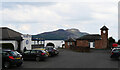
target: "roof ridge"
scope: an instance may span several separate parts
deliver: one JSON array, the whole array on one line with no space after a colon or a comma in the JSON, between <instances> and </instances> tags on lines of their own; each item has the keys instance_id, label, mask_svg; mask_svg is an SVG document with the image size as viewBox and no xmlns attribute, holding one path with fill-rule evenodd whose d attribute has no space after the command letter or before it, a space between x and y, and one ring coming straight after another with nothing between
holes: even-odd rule
<instances>
[{"instance_id":1,"label":"roof ridge","mask_svg":"<svg viewBox=\"0 0 120 70\"><path fill-rule=\"evenodd\" d=\"M10 28L6 28L9 30L13 31L22 35L22 33L16 31Z\"/></svg>"}]
</instances>

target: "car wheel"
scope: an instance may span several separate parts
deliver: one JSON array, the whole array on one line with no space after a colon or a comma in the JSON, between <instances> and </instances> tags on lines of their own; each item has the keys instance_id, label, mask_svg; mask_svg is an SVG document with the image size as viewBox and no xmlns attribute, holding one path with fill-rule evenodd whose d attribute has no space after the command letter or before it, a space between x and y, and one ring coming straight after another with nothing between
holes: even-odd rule
<instances>
[{"instance_id":1,"label":"car wheel","mask_svg":"<svg viewBox=\"0 0 120 70\"><path fill-rule=\"evenodd\" d=\"M120 57L117 57L116 60L119 60Z\"/></svg>"},{"instance_id":2,"label":"car wheel","mask_svg":"<svg viewBox=\"0 0 120 70\"><path fill-rule=\"evenodd\" d=\"M4 68L8 69L9 67L10 69L10 62L5 62L4 64Z\"/></svg>"},{"instance_id":3,"label":"car wheel","mask_svg":"<svg viewBox=\"0 0 120 70\"><path fill-rule=\"evenodd\" d=\"M21 63L22 64L18 64L15 66L19 67L23 64Z\"/></svg>"},{"instance_id":4,"label":"car wheel","mask_svg":"<svg viewBox=\"0 0 120 70\"><path fill-rule=\"evenodd\" d=\"M49 54L50 57L53 55Z\"/></svg>"},{"instance_id":5,"label":"car wheel","mask_svg":"<svg viewBox=\"0 0 120 70\"><path fill-rule=\"evenodd\" d=\"M36 61L40 61L40 57L36 57Z\"/></svg>"}]
</instances>

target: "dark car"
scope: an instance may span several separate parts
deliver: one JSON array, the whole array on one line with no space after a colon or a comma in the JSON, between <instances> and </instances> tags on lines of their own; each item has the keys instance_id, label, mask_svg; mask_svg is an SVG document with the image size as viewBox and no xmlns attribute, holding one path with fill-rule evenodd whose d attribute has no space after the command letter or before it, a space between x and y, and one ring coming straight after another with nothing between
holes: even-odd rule
<instances>
[{"instance_id":1,"label":"dark car","mask_svg":"<svg viewBox=\"0 0 120 70\"><path fill-rule=\"evenodd\" d=\"M23 62L22 57L21 55L20 57L20 53L19 55L17 51L7 50L2 50L2 64L3 68L9 68L13 65L15 65L19 67L20 66L21 66ZM16 52L17 52L17 53L16 54Z\"/></svg>"},{"instance_id":2,"label":"dark car","mask_svg":"<svg viewBox=\"0 0 120 70\"><path fill-rule=\"evenodd\" d=\"M120 48L114 48L113 50L112 48L111 54L111 58L119 58L120 56Z\"/></svg>"},{"instance_id":3,"label":"dark car","mask_svg":"<svg viewBox=\"0 0 120 70\"><path fill-rule=\"evenodd\" d=\"M49 52L49 56L52 56L60 54L59 53L59 52L56 48L50 47L45 47L45 49Z\"/></svg>"},{"instance_id":4,"label":"dark car","mask_svg":"<svg viewBox=\"0 0 120 70\"><path fill-rule=\"evenodd\" d=\"M37 50L29 50L25 51L23 54L22 52L23 60L37 60L35 61L45 60L48 56L45 51Z\"/></svg>"}]
</instances>

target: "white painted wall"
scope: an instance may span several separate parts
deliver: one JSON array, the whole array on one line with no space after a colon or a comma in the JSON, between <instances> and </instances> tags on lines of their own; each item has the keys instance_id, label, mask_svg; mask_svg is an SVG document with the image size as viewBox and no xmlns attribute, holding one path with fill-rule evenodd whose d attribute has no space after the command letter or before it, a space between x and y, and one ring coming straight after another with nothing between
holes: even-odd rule
<instances>
[{"instance_id":1,"label":"white painted wall","mask_svg":"<svg viewBox=\"0 0 120 70\"><path fill-rule=\"evenodd\" d=\"M4 40L0 41L0 43L9 43L13 44L14 48L14 50L17 50L18 46L18 45L17 41L10 40L8 41L2 41Z\"/></svg>"},{"instance_id":2,"label":"white painted wall","mask_svg":"<svg viewBox=\"0 0 120 70\"><path fill-rule=\"evenodd\" d=\"M45 40L45 45L46 47L47 43L53 43L54 44L56 48L61 47L62 47L62 44L65 44L64 40Z\"/></svg>"},{"instance_id":3,"label":"white painted wall","mask_svg":"<svg viewBox=\"0 0 120 70\"><path fill-rule=\"evenodd\" d=\"M21 51L25 50L24 49L25 46L27 50L31 50L32 40L32 36L27 34L25 34L21 36L24 40L21 42Z\"/></svg>"},{"instance_id":4,"label":"white painted wall","mask_svg":"<svg viewBox=\"0 0 120 70\"><path fill-rule=\"evenodd\" d=\"M21 41L21 43L20 47L21 45L20 49L22 52L25 46L27 50L31 50L32 40L32 36L27 34L23 34L25 35L21 35L21 36L24 40ZM18 42L14 40L10 40L6 41L1 40L0 43L12 43L14 47L14 50L17 50L18 46Z\"/></svg>"}]
</instances>

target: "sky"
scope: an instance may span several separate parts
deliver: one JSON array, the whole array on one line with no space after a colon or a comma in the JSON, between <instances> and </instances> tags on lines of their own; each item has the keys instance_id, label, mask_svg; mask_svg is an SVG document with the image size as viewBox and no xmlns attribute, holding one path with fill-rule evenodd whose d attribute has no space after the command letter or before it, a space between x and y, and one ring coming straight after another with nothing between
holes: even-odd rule
<instances>
[{"instance_id":1,"label":"sky","mask_svg":"<svg viewBox=\"0 0 120 70\"><path fill-rule=\"evenodd\" d=\"M118 38L118 1L116 0L105 0L107 1L102 0L99 2L98 2L95 0L85 0L85 2L81 2L83 1L77 2L77 0L70 0L73 2L68 1L62 2L52 1L54 2L47 1L49 2L41 2L37 1L33 2L26 2L9 1L5 0L8 2L1 2L2 8L0 8L0 14L2 22L1 21L0 27L8 27L24 34L29 34L33 35L45 32L53 31L59 29L69 29L74 28L78 29L82 32L86 32L92 34L100 34L100 28L105 25L109 28L109 37L111 37L111 36L117 40Z\"/></svg>"}]
</instances>

